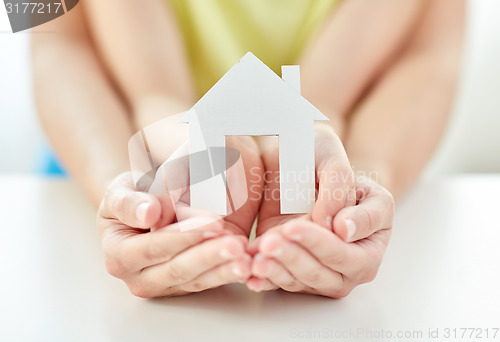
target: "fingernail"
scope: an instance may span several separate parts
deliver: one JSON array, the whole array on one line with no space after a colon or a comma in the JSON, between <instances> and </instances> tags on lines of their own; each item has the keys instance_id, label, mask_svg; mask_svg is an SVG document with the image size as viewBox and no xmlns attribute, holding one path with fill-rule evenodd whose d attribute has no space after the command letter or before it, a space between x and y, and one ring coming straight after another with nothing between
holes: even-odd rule
<instances>
[{"instance_id":1,"label":"fingernail","mask_svg":"<svg viewBox=\"0 0 500 342\"><path fill-rule=\"evenodd\" d=\"M328 229L332 229L332 216L327 216L325 220L325 224Z\"/></svg>"},{"instance_id":2,"label":"fingernail","mask_svg":"<svg viewBox=\"0 0 500 342\"><path fill-rule=\"evenodd\" d=\"M264 270L263 275L267 276L268 277L274 273L275 265L274 263L268 263Z\"/></svg>"},{"instance_id":3,"label":"fingernail","mask_svg":"<svg viewBox=\"0 0 500 342\"><path fill-rule=\"evenodd\" d=\"M257 293L262 291L261 287L256 286L254 285L249 286L252 287L249 289L255 292L257 292Z\"/></svg>"},{"instance_id":4,"label":"fingernail","mask_svg":"<svg viewBox=\"0 0 500 342\"><path fill-rule=\"evenodd\" d=\"M278 257L282 255L283 254L283 250L282 248L278 248L270 251L270 255L274 257Z\"/></svg>"},{"instance_id":5,"label":"fingernail","mask_svg":"<svg viewBox=\"0 0 500 342\"><path fill-rule=\"evenodd\" d=\"M303 238L301 234L294 234L290 236L290 239L294 241L301 241L302 239Z\"/></svg>"},{"instance_id":6,"label":"fingernail","mask_svg":"<svg viewBox=\"0 0 500 342\"><path fill-rule=\"evenodd\" d=\"M346 219L345 222L347 230L347 240L350 241L351 241L354 236L354 235L356 232L356 225L354 221L350 219Z\"/></svg>"},{"instance_id":7,"label":"fingernail","mask_svg":"<svg viewBox=\"0 0 500 342\"><path fill-rule=\"evenodd\" d=\"M220 233L212 231L206 231L202 233L202 236L205 238L209 238L214 237L220 234Z\"/></svg>"},{"instance_id":8,"label":"fingernail","mask_svg":"<svg viewBox=\"0 0 500 342\"><path fill-rule=\"evenodd\" d=\"M144 202L139 205L136 210L136 215L137 219L141 222L145 222L146 221L146 217L147 211L149 208L151 204L148 202Z\"/></svg>"},{"instance_id":9,"label":"fingernail","mask_svg":"<svg viewBox=\"0 0 500 342\"><path fill-rule=\"evenodd\" d=\"M232 272L236 277L241 278L243 277L243 273L239 267L237 266L233 266L232 271Z\"/></svg>"},{"instance_id":10,"label":"fingernail","mask_svg":"<svg viewBox=\"0 0 500 342\"><path fill-rule=\"evenodd\" d=\"M219 254L221 258L226 259L230 259L235 257L235 255L228 250L229 249L224 248L220 250Z\"/></svg>"},{"instance_id":11,"label":"fingernail","mask_svg":"<svg viewBox=\"0 0 500 342\"><path fill-rule=\"evenodd\" d=\"M260 262L265 258L261 253L257 253L254 257L254 262Z\"/></svg>"},{"instance_id":12,"label":"fingernail","mask_svg":"<svg viewBox=\"0 0 500 342\"><path fill-rule=\"evenodd\" d=\"M261 253L265 256L280 257L283 253L283 248L279 246L283 243L281 242L279 237L272 235L270 235L263 239L261 243L260 248Z\"/></svg>"}]
</instances>

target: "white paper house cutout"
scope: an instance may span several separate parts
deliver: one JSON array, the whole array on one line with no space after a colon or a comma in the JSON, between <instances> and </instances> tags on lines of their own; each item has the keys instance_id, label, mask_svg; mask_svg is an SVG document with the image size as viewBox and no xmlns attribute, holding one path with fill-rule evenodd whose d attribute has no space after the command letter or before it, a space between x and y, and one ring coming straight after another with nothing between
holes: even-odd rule
<instances>
[{"instance_id":1,"label":"white paper house cutout","mask_svg":"<svg viewBox=\"0 0 500 342\"><path fill-rule=\"evenodd\" d=\"M225 136L240 135L258 136L269 135L279 135L280 192L280 208L282 214L307 213L311 211L315 200L314 122L329 119L300 95L300 70L298 65L282 66L282 79L253 54L249 52L239 61L209 90L180 121L190 123L189 132L190 156L196 152L208 150L212 147L225 147ZM208 210L224 216L227 212L225 176L213 170L225 170L225 158L210 158L213 178L190 185L190 205L194 208ZM190 168L191 178L208 164L203 165L194 158L190 158Z\"/></svg>"}]
</instances>

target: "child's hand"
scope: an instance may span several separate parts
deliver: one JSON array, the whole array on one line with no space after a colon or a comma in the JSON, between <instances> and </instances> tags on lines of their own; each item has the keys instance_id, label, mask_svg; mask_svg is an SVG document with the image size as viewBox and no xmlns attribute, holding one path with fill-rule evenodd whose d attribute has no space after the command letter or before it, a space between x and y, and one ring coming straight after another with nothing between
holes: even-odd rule
<instances>
[{"instance_id":1,"label":"child's hand","mask_svg":"<svg viewBox=\"0 0 500 342\"><path fill-rule=\"evenodd\" d=\"M257 232L258 238L250 244L248 250L253 255L252 276L247 282L248 288L258 291L280 288L294 292L304 292L334 297L346 296L356 285L372 280L377 271L390 236L393 218L394 202L390 193L382 187L369 179L359 177L355 179L340 141L330 129L321 127L316 132L316 168L318 173L319 187L318 198L311 215L279 215L279 201L272 196L265 196L260 212L260 217ZM264 150L263 159L266 171L278 172L277 146ZM265 194L279 187L274 176L266 182Z\"/></svg>"}]
</instances>

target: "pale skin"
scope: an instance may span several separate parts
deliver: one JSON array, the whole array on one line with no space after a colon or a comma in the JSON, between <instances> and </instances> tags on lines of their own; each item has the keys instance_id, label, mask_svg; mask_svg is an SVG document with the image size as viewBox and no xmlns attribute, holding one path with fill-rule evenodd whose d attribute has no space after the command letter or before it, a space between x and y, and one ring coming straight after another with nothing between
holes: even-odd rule
<instances>
[{"instance_id":1,"label":"pale skin","mask_svg":"<svg viewBox=\"0 0 500 342\"><path fill-rule=\"evenodd\" d=\"M337 298L347 295L356 285L372 280L377 272L391 233L394 205L393 195L399 197L414 183L438 142L447 120L460 65L465 9L463 0L414 0L346 1L311 40L299 62L302 69L302 94L331 119L327 125L317 125L315 140L318 199L311 214L299 216L279 215L279 202L265 196L252 196L242 209L221 220L212 220L194 211L184 213L188 224L206 224L201 230L179 233L171 203L167 195L152 195L135 190L129 170L127 147L129 137L141 128L164 117L190 108L196 100L184 49L172 13L163 1L85 0L68 14L39 28L53 33L34 34L32 42L35 89L41 120L55 149L69 171L99 208L97 225L102 238L104 256L108 271L125 282L133 294L143 297L181 295L236 282L246 283L249 289L259 291L276 289L322 295ZM228 143L241 151L249 182L255 186L250 193L265 194L279 185L274 180L263 183L263 172L276 172L277 141L260 139L257 144L250 137L234 137ZM259 212L257 239L247 242L251 224ZM341 174L341 181L332 181L324 175ZM376 179L358 176L360 171L375 175Z\"/></svg>"}]
</instances>

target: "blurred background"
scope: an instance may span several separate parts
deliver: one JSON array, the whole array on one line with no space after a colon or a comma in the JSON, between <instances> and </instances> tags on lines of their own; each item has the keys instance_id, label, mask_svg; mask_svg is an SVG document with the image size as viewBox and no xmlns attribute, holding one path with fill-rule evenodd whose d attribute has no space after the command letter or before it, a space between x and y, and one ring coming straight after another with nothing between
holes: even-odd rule
<instances>
[{"instance_id":1,"label":"blurred background","mask_svg":"<svg viewBox=\"0 0 500 342\"><path fill-rule=\"evenodd\" d=\"M500 173L500 1L492 0L469 0L468 5L464 56L461 79L456 96L454 108L451 114L447 130L441 144L423 176L425 178L436 177L451 173ZM0 174L41 174L48 168L44 163L47 143L36 115L31 82L31 75L29 55L29 33L9 33L5 26L7 18L0 17Z\"/></svg>"}]
</instances>

